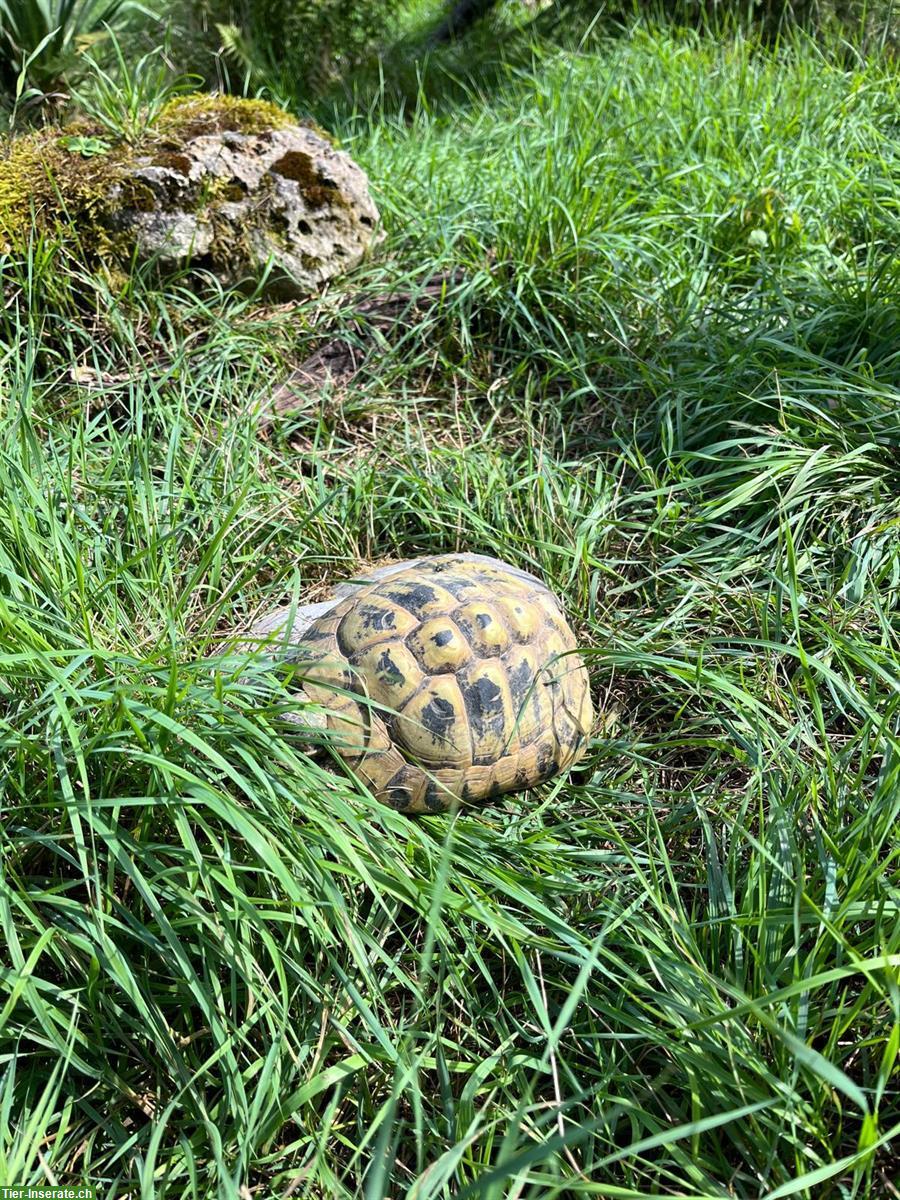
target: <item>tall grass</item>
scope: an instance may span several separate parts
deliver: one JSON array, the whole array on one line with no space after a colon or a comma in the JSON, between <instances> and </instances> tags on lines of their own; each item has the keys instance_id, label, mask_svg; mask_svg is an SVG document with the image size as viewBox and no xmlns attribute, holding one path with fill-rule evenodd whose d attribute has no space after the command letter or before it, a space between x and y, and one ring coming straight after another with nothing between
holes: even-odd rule
<instances>
[{"instance_id":1,"label":"tall grass","mask_svg":"<svg viewBox=\"0 0 900 1200\"><path fill-rule=\"evenodd\" d=\"M326 390L261 436L256 411L289 365L345 320L348 296L275 310L195 280L82 281L62 249L36 245L30 266L5 264L0 482L2 820L0 835L0 1178L18 1183L91 1181L100 1195L156 1197L888 1197L897 1175L900 945L898 845L898 354L896 78L878 61L848 66L801 40L778 51L636 28L629 37L571 49L536 44L531 57L468 76L452 54L431 64L411 95L386 87L320 112L371 174L390 235L381 257L346 286L386 290L455 264L466 269L440 308L379 353L349 387ZM262 660L229 651L229 637L262 609L353 571L361 559L459 548L494 553L545 575L577 622L604 717L584 771L532 795L452 817L403 818L376 803L349 777L309 758Z\"/></svg>"}]
</instances>

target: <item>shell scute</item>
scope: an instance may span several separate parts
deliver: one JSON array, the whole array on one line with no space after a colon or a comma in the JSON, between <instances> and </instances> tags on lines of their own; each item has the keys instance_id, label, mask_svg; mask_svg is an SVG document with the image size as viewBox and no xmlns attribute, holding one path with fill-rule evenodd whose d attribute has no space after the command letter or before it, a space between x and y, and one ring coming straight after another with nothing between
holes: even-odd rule
<instances>
[{"instance_id":1,"label":"shell scute","mask_svg":"<svg viewBox=\"0 0 900 1200\"><path fill-rule=\"evenodd\" d=\"M320 701L328 707L327 727L334 737L335 747L343 757L354 761L365 756L370 738L370 732L368 716L362 705L348 698L334 693L326 700Z\"/></svg>"},{"instance_id":2,"label":"shell scute","mask_svg":"<svg viewBox=\"0 0 900 1200\"><path fill-rule=\"evenodd\" d=\"M391 640L373 645L351 657L351 662L357 673L357 677L364 683L371 699L391 710L397 710L411 697L424 681L425 677L413 653L401 642Z\"/></svg>"},{"instance_id":3,"label":"shell scute","mask_svg":"<svg viewBox=\"0 0 900 1200\"><path fill-rule=\"evenodd\" d=\"M510 646L510 634L498 606L484 600L477 600L460 607L453 614L454 621L463 632L475 653L483 657L500 655Z\"/></svg>"},{"instance_id":4,"label":"shell scute","mask_svg":"<svg viewBox=\"0 0 900 1200\"><path fill-rule=\"evenodd\" d=\"M450 616L437 616L426 621L409 636L407 644L422 668L432 674L458 670L471 658L472 649L468 639Z\"/></svg>"},{"instance_id":5,"label":"shell scute","mask_svg":"<svg viewBox=\"0 0 900 1200\"><path fill-rule=\"evenodd\" d=\"M384 788L384 798L388 804L401 811L423 811L427 780L421 771L411 764L404 764L387 782Z\"/></svg>"},{"instance_id":6,"label":"shell scute","mask_svg":"<svg viewBox=\"0 0 900 1200\"><path fill-rule=\"evenodd\" d=\"M405 638L418 624L418 618L382 595L372 594L358 600L355 596L343 601L339 608L343 610L337 631L336 638L340 651L348 658L380 642Z\"/></svg>"},{"instance_id":7,"label":"shell scute","mask_svg":"<svg viewBox=\"0 0 900 1200\"><path fill-rule=\"evenodd\" d=\"M518 749L519 739L511 719L512 705L506 673L501 663L492 660L479 662L468 674L462 688L472 740L473 762L477 764L491 763Z\"/></svg>"},{"instance_id":8,"label":"shell scute","mask_svg":"<svg viewBox=\"0 0 900 1200\"><path fill-rule=\"evenodd\" d=\"M461 765L470 760L473 752L471 730L466 718L464 698L457 678L453 675L440 675L432 678L419 690L405 706L393 726L395 735L414 759L433 764Z\"/></svg>"},{"instance_id":9,"label":"shell scute","mask_svg":"<svg viewBox=\"0 0 900 1200\"><path fill-rule=\"evenodd\" d=\"M528 647L515 646L508 657L508 675L513 722L521 747L532 743L545 725L548 714L548 706L543 703L543 687L540 680L540 667L534 650Z\"/></svg>"},{"instance_id":10,"label":"shell scute","mask_svg":"<svg viewBox=\"0 0 900 1200\"><path fill-rule=\"evenodd\" d=\"M317 688L326 698L336 690L353 691L355 686L355 675L348 661L342 655L330 653L321 653L298 661L294 667L295 673L300 677L303 685L310 694ZM318 700L321 696L315 695L314 699Z\"/></svg>"},{"instance_id":11,"label":"shell scute","mask_svg":"<svg viewBox=\"0 0 900 1200\"><path fill-rule=\"evenodd\" d=\"M501 596L496 602L514 639L521 643L532 642L547 621L544 614L525 596Z\"/></svg>"}]
</instances>

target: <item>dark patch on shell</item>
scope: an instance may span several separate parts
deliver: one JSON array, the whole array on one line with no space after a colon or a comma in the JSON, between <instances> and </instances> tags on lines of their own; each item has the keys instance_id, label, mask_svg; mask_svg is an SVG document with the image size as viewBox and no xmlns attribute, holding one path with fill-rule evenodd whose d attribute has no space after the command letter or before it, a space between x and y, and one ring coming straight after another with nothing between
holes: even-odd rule
<instances>
[{"instance_id":1,"label":"dark patch on shell","mask_svg":"<svg viewBox=\"0 0 900 1200\"><path fill-rule=\"evenodd\" d=\"M441 586L453 596L458 601L464 603L470 602L472 589L482 590L484 585L475 579L457 578L441 579Z\"/></svg>"},{"instance_id":2,"label":"dark patch on shell","mask_svg":"<svg viewBox=\"0 0 900 1200\"><path fill-rule=\"evenodd\" d=\"M576 729L574 724L568 717L561 713L557 713L555 721L555 731L557 739L562 746L570 746L577 745Z\"/></svg>"},{"instance_id":3,"label":"dark patch on shell","mask_svg":"<svg viewBox=\"0 0 900 1200\"><path fill-rule=\"evenodd\" d=\"M538 756L537 765L537 774L542 779L550 778L558 769L558 764L552 749L548 747L541 750Z\"/></svg>"},{"instance_id":4,"label":"dark patch on shell","mask_svg":"<svg viewBox=\"0 0 900 1200\"><path fill-rule=\"evenodd\" d=\"M423 610L426 605L435 601L437 597L435 591L425 583L412 583L385 592L386 597L403 607L412 615L421 619L424 615Z\"/></svg>"},{"instance_id":5,"label":"dark patch on shell","mask_svg":"<svg viewBox=\"0 0 900 1200\"><path fill-rule=\"evenodd\" d=\"M411 792L408 786L404 786L405 768L401 768L387 783L384 793L385 799L388 804L399 811L404 810L410 802Z\"/></svg>"},{"instance_id":6,"label":"dark patch on shell","mask_svg":"<svg viewBox=\"0 0 900 1200\"><path fill-rule=\"evenodd\" d=\"M473 722L479 725L483 725L489 721L492 725L498 716L502 718L503 714L503 698L501 689L492 679L481 677L467 687L465 694L467 710Z\"/></svg>"},{"instance_id":7,"label":"dark patch on shell","mask_svg":"<svg viewBox=\"0 0 900 1200\"><path fill-rule=\"evenodd\" d=\"M376 670L378 675L389 685L394 686L402 686L405 682L405 677L403 673L393 660L389 650L384 650L378 660Z\"/></svg>"},{"instance_id":8,"label":"dark patch on shell","mask_svg":"<svg viewBox=\"0 0 900 1200\"><path fill-rule=\"evenodd\" d=\"M508 678L511 697L515 711L519 712L529 695L535 676L531 666L527 659L523 659L518 665L509 670Z\"/></svg>"},{"instance_id":9,"label":"dark patch on shell","mask_svg":"<svg viewBox=\"0 0 900 1200\"><path fill-rule=\"evenodd\" d=\"M359 609L359 616L366 630L373 629L377 631L392 630L396 629L396 617L393 611L372 605L362 604Z\"/></svg>"},{"instance_id":10,"label":"dark patch on shell","mask_svg":"<svg viewBox=\"0 0 900 1200\"><path fill-rule=\"evenodd\" d=\"M474 736L473 741L493 735L503 737L506 717L503 701L503 694L498 685L488 678L481 678L463 688L463 693L467 712ZM486 764L495 761L495 755L476 755L473 760L477 764Z\"/></svg>"},{"instance_id":11,"label":"dark patch on shell","mask_svg":"<svg viewBox=\"0 0 900 1200\"><path fill-rule=\"evenodd\" d=\"M443 812L448 806L449 797L446 791L440 788L436 782L432 780L428 782L424 798L424 802L429 811L434 813Z\"/></svg>"},{"instance_id":12,"label":"dark patch on shell","mask_svg":"<svg viewBox=\"0 0 900 1200\"><path fill-rule=\"evenodd\" d=\"M317 625L313 624L303 635L303 642L314 642L328 639L332 637L332 632Z\"/></svg>"},{"instance_id":13,"label":"dark patch on shell","mask_svg":"<svg viewBox=\"0 0 900 1200\"><path fill-rule=\"evenodd\" d=\"M527 632L522 630L516 625L511 623L513 637L516 642L523 645L529 641L532 635ZM514 607L515 614L522 616L525 615L525 609L518 602Z\"/></svg>"},{"instance_id":14,"label":"dark patch on shell","mask_svg":"<svg viewBox=\"0 0 900 1200\"><path fill-rule=\"evenodd\" d=\"M424 727L436 741L450 741L449 733L456 720L456 712L452 703L443 697L435 695L422 710L421 717L421 722Z\"/></svg>"}]
</instances>

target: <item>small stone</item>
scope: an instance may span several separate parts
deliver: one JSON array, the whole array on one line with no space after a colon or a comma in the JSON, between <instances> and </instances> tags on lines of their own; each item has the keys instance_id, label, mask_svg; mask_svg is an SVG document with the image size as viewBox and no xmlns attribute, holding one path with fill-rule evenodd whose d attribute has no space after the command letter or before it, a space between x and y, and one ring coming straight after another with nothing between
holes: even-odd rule
<instances>
[{"instance_id":1,"label":"small stone","mask_svg":"<svg viewBox=\"0 0 900 1200\"><path fill-rule=\"evenodd\" d=\"M115 186L107 222L113 232L131 237L139 259L156 258L168 266L180 267L190 263L210 269L228 284L266 279L268 292L288 298L312 294L331 278L356 266L374 242L379 215L369 194L367 177L345 152L335 149L325 137L305 126L289 125L257 133L213 132L191 137L174 151L157 159L139 158Z\"/></svg>"}]
</instances>

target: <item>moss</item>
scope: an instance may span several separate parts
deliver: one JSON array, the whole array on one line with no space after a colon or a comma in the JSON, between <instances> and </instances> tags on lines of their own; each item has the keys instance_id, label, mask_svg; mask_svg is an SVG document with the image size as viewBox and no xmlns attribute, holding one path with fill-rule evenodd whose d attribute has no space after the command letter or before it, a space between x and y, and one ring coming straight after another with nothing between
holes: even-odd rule
<instances>
[{"instance_id":1,"label":"moss","mask_svg":"<svg viewBox=\"0 0 900 1200\"><path fill-rule=\"evenodd\" d=\"M246 189L240 181L236 181L224 182L221 186L219 194L224 201L231 202L240 202L246 195Z\"/></svg>"},{"instance_id":2,"label":"moss","mask_svg":"<svg viewBox=\"0 0 900 1200\"><path fill-rule=\"evenodd\" d=\"M185 176L189 175L191 164L190 159L185 155L169 151L161 151L155 155L152 161L152 165L157 166L164 167Z\"/></svg>"},{"instance_id":3,"label":"moss","mask_svg":"<svg viewBox=\"0 0 900 1200\"><path fill-rule=\"evenodd\" d=\"M151 212L156 208L157 204L156 196L150 186L141 180L129 175L119 183L116 203L116 207L139 212Z\"/></svg>"},{"instance_id":4,"label":"moss","mask_svg":"<svg viewBox=\"0 0 900 1200\"><path fill-rule=\"evenodd\" d=\"M249 100L227 95L215 95L198 93L174 98L165 105L156 123L155 130L160 137L182 142L204 134L231 132L246 134L257 134L298 125L297 120L273 103L261 100Z\"/></svg>"},{"instance_id":5,"label":"moss","mask_svg":"<svg viewBox=\"0 0 900 1200\"><path fill-rule=\"evenodd\" d=\"M332 182L322 177L315 167L311 156L301 151L289 151L271 165L270 171L298 183L305 199L311 207L318 208L343 198Z\"/></svg>"},{"instance_id":6,"label":"moss","mask_svg":"<svg viewBox=\"0 0 900 1200\"><path fill-rule=\"evenodd\" d=\"M336 144L332 134L309 117L297 118L269 101L244 99L228 95L195 93L170 100L164 107L157 122L156 129L162 138L182 141L205 134L224 132L235 132L247 134L261 134L274 129L288 128L299 125L309 129L331 145Z\"/></svg>"},{"instance_id":7,"label":"moss","mask_svg":"<svg viewBox=\"0 0 900 1200\"><path fill-rule=\"evenodd\" d=\"M64 139L71 134L71 126L64 131L46 129L15 138L6 145L4 155L0 162L0 246L7 251L28 238L33 223L40 232L54 233L66 228L84 232L95 230L110 202L110 191L124 179L124 169L131 157L130 151L116 146L107 154L85 157L66 148ZM84 125L78 125L79 136Z\"/></svg>"}]
</instances>

